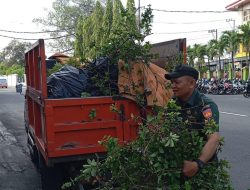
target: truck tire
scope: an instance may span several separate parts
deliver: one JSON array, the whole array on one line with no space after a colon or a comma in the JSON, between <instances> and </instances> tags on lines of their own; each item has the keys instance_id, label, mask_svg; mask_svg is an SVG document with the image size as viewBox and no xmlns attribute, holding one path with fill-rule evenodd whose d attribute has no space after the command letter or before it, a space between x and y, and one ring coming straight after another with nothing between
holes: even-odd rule
<instances>
[{"instance_id":1,"label":"truck tire","mask_svg":"<svg viewBox=\"0 0 250 190\"><path fill-rule=\"evenodd\" d=\"M42 190L61 190L61 186L63 185L63 181L62 174L60 169L61 168L57 166L49 167L47 166L43 157L40 153L39 155L39 167L41 178Z\"/></svg>"},{"instance_id":2,"label":"truck tire","mask_svg":"<svg viewBox=\"0 0 250 190\"><path fill-rule=\"evenodd\" d=\"M30 152L30 156L31 160L34 164L37 169L39 169L39 157L38 152L35 146L34 148L33 146L32 150L28 151Z\"/></svg>"},{"instance_id":3,"label":"truck tire","mask_svg":"<svg viewBox=\"0 0 250 190\"><path fill-rule=\"evenodd\" d=\"M28 132L29 123L28 120L28 106L27 101L25 98L24 109L24 118L25 130L27 134Z\"/></svg>"}]
</instances>

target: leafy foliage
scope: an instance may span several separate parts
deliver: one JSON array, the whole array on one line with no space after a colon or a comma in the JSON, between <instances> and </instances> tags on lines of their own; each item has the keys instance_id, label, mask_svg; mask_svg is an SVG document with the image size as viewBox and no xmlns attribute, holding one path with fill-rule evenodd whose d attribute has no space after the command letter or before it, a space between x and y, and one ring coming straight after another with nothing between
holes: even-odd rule
<instances>
[{"instance_id":1,"label":"leafy foliage","mask_svg":"<svg viewBox=\"0 0 250 190\"><path fill-rule=\"evenodd\" d=\"M112 26L113 14L113 5L112 0L107 0L105 12L102 25L103 39L102 37L101 45L102 45L106 44L108 39L109 39L110 31Z\"/></svg>"},{"instance_id":2,"label":"leafy foliage","mask_svg":"<svg viewBox=\"0 0 250 190\"><path fill-rule=\"evenodd\" d=\"M96 116L96 109L93 108L93 110L92 108L89 114L89 117L92 121Z\"/></svg>"},{"instance_id":3,"label":"leafy foliage","mask_svg":"<svg viewBox=\"0 0 250 190\"><path fill-rule=\"evenodd\" d=\"M97 53L97 50L100 48L102 36L102 31L103 15L104 11L99 1L97 1L96 4L93 14L93 34L90 36L93 37L93 43L94 41L93 48L93 52L92 52L96 57Z\"/></svg>"},{"instance_id":4,"label":"leafy foliage","mask_svg":"<svg viewBox=\"0 0 250 190\"><path fill-rule=\"evenodd\" d=\"M55 0L57 1L53 2L52 8L53 9L48 11L48 14L46 18L37 18L33 19L33 22L43 25L45 31L48 30L48 31L55 30L55 32L49 34L53 38L57 38L50 43L50 47L57 51L68 51L73 49L74 47L75 33L77 25L76 24L78 20L79 17L85 18L89 15L90 15L93 10L95 5L94 0ZM65 36L63 37L60 36Z\"/></svg>"},{"instance_id":5,"label":"leafy foliage","mask_svg":"<svg viewBox=\"0 0 250 190\"><path fill-rule=\"evenodd\" d=\"M142 121L137 139L133 141L121 146L116 138L106 137L101 143L107 150L107 157L104 161L89 160L87 165L84 165L80 175L62 187L65 189L72 186L78 181L83 180L89 180L96 185L96 189L108 190L115 189L165 189L177 190L181 189L189 190L193 188L205 190L213 189L220 190L231 190L232 188L229 176L227 170L229 166L225 160L220 160L217 162L211 162L197 174L193 178L187 179L181 183L179 182L184 179L181 173L184 160L193 160L198 157L206 141L199 135L199 131L188 128L189 123L180 117L180 108L176 105L174 101L170 101L168 105L164 108L157 107L153 111L151 116L148 116L146 120L138 117L132 117L138 121ZM206 125L202 132L208 134L215 132L218 127L212 119ZM219 151L223 144L221 140Z\"/></svg>"},{"instance_id":6,"label":"leafy foliage","mask_svg":"<svg viewBox=\"0 0 250 190\"><path fill-rule=\"evenodd\" d=\"M150 28L153 16L152 15L152 11L150 7L147 8L142 15L141 28L143 32L142 35L139 31L136 22L134 2L130 0L129 5L125 10L120 0L114 0L113 5L111 1L107 1L107 7L104 14L99 2L97 2L94 11L90 16L83 20L79 20L79 22L85 22L77 24L84 27L82 30L78 30L78 34L79 38L75 44L76 55L80 55L80 59L86 62L90 62L99 58L104 57L108 60L108 71L100 73L96 73L91 79L97 88L101 90L103 95L114 95L110 83L111 72L117 68L118 73L118 68L117 64L119 59L123 59L128 67L131 60L141 59L147 61L150 57L149 52L150 46L149 42L142 43L145 37L150 34L151 30ZM86 67L90 64L86 63ZM117 83L112 81L112 84Z\"/></svg>"},{"instance_id":7,"label":"leafy foliage","mask_svg":"<svg viewBox=\"0 0 250 190\"><path fill-rule=\"evenodd\" d=\"M247 22L247 23L240 26L239 27L240 31L241 29L241 33L239 34L241 42L242 42L243 46L246 50L247 57L248 57L247 61L250 68L249 58L250 56L250 22Z\"/></svg>"},{"instance_id":8,"label":"leafy foliage","mask_svg":"<svg viewBox=\"0 0 250 190\"><path fill-rule=\"evenodd\" d=\"M0 75L6 75L6 72L7 68L5 64L1 63L0 64Z\"/></svg>"},{"instance_id":9,"label":"leafy foliage","mask_svg":"<svg viewBox=\"0 0 250 190\"><path fill-rule=\"evenodd\" d=\"M14 64L11 66L10 67L3 63L0 63L0 75L4 75L17 74L19 78L23 78L24 72L24 67L20 65L16 64Z\"/></svg>"},{"instance_id":10,"label":"leafy foliage","mask_svg":"<svg viewBox=\"0 0 250 190\"><path fill-rule=\"evenodd\" d=\"M60 70L63 66L62 64L58 63L57 63L53 66L54 67L48 70L47 76L49 76L54 73Z\"/></svg>"},{"instance_id":11,"label":"leafy foliage","mask_svg":"<svg viewBox=\"0 0 250 190\"><path fill-rule=\"evenodd\" d=\"M122 13L124 10L124 8L120 0L114 0L113 13L112 27L111 36L112 35L117 35L114 33L112 33L112 31L114 31L118 28L123 24L123 20Z\"/></svg>"},{"instance_id":12,"label":"leafy foliage","mask_svg":"<svg viewBox=\"0 0 250 190\"><path fill-rule=\"evenodd\" d=\"M127 9L128 15L127 19L131 20L128 22L131 26L130 28L135 30L139 30L138 29L136 21L136 13L135 4L134 0L127 0Z\"/></svg>"},{"instance_id":13,"label":"leafy foliage","mask_svg":"<svg viewBox=\"0 0 250 190\"><path fill-rule=\"evenodd\" d=\"M76 39L74 43L75 55L73 56L78 57L79 57L81 62L85 61L84 60L83 51L84 53L84 40L82 35L83 31L83 25L84 23L83 18L81 15L78 19L78 21L76 31Z\"/></svg>"},{"instance_id":14,"label":"leafy foliage","mask_svg":"<svg viewBox=\"0 0 250 190\"><path fill-rule=\"evenodd\" d=\"M24 63L25 65L24 55L26 50L31 47L31 44L26 42L20 42L16 40L12 40L3 50L0 54L0 75L6 75L13 74L17 74L19 78L23 78L24 72Z\"/></svg>"},{"instance_id":15,"label":"leafy foliage","mask_svg":"<svg viewBox=\"0 0 250 190\"><path fill-rule=\"evenodd\" d=\"M20 42L16 40L12 40L3 50L1 54L1 61L7 65L7 66L11 66L15 64L17 64L23 66L24 66L25 61L24 58L25 50L31 47L31 43L24 42Z\"/></svg>"},{"instance_id":16,"label":"leafy foliage","mask_svg":"<svg viewBox=\"0 0 250 190\"><path fill-rule=\"evenodd\" d=\"M83 41L83 52L78 52L75 54L81 55L83 54L86 60L91 60L101 56L112 56L116 55L117 59L113 62L116 62L120 58L126 61L134 59L140 57L144 57L148 54L150 46L148 42L147 42L142 45L141 41L142 42L146 36L150 34L151 30L150 28L153 16L152 15L152 11L149 6L142 15L141 25L140 26L142 33L140 33L136 24L136 20L134 3L132 0L128 1L128 6L125 10L120 0L115 0L113 5L111 1L107 1L105 13L102 20L100 16L101 13L100 8L94 10L94 11L89 17L84 20L82 35ZM77 52L80 48L76 48ZM102 24L99 23L103 20ZM97 28L101 26L103 28Z\"/></svg>"}]
</instances>

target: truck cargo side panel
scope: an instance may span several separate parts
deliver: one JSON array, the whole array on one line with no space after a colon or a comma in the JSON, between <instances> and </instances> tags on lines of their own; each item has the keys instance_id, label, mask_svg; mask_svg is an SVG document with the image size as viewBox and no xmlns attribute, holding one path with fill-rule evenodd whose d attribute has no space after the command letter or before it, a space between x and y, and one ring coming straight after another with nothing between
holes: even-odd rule
<instances>
[{"instance_id":1,"label":"truck cargo side panel","mask_svg":"<svg viewBox=\"0 0 250 190\"><path fill-rule=\"evenodd\" d=\"M46 130L48 146L48 157L53 157L68 156L101 152L105 151L103 147L98 143L106 136L110 136L118 138L121 144L125 141L130 141L137 136L138 125L131 119L131 115L138 115L138 108L134 102L127 100L113 101L111 97L96 97L94 98L61 99L53 100L49 99L45 100L46 126ZM110 110L112 105L116 106L119 112L119 113ZM124 109L123 111L119 109Z\"/></svg>"}]
</instances>

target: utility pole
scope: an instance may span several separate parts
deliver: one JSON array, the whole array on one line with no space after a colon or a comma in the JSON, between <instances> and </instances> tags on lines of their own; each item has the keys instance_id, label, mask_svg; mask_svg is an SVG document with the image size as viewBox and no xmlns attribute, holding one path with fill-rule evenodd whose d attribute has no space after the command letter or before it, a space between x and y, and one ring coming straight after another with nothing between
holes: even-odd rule
<instances>
[{"instance_id":1,"label":"utility pole","mask_svg":"<svg viewBox=\"0 0 250 190\"><path fill-rule=\"evenodd\" d=\"M213 30L208 30L208 33L212 33L212 34L214 38L214 32L215 34L215 38L217 42L218 38L218 34L217 29L211 29Z\"/></svg>"},{"instance_id":2,"label":"utility pole","mask_svg":"<svg viewBox=\"0 0 250 190\"><path fill-rule=\"evenodd\" d=\"M234 32L235 30L235 19L229 18L231 19L226 19L226 22L229 22L229 25L232 20L233 23L233 27L230 25L233 29Z\"/></svg>"},{"instance_id":3,"label":"utility pole","mask_svg":"<svg viewBox=\"0 0 250 190\"><path fill-rule=\"evenodd\" d=\"M209 30L208 33L212 33L212 34L214 38L214 32L215 34L215 38L217 43L218 41L218 30L216 29L211 29L213 30ZM219 71L217 72L221 72L221 63L220 54L218 57L218 65L219 65L218 69ZM220 78L221 73L218 74L219 78Z\"/></svg>"},{"instance_id":4,"label":"utility pole","mask_svg":"<svg viewBox=\"0 0 250 190\"><path fill-rule=\"evenodd\" d=\"M234 77L235 73L235 69L234 66L235 68L234 63L233 56L234 52L232 50L231 54L232 60L232 76ZM232 30L234 33L235 29L235 19L229 18L231 19L226 19L226 22L229 22L230 26L232 27L230 23L232 20L233 22L233 30ZM241 67L242 69L242 64Z\"/></svg>"}]
</instances>

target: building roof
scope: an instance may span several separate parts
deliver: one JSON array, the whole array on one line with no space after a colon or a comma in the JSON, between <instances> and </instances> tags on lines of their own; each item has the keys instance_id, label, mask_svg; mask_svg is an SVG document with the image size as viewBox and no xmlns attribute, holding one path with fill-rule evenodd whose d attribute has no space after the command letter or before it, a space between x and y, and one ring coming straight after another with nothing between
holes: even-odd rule
<instances>
[{"instance_id":1,"label":"building roof","mask_svg":"<svg viewBox=\"0 0 250 190\"><path fill-rule=\"evenodd\" d=\"M250 0L238 0L234 2L225 7L227 10L236 11L240 8L244 6L245 5L250 3Z\"/></svg>"}]
</instances>

